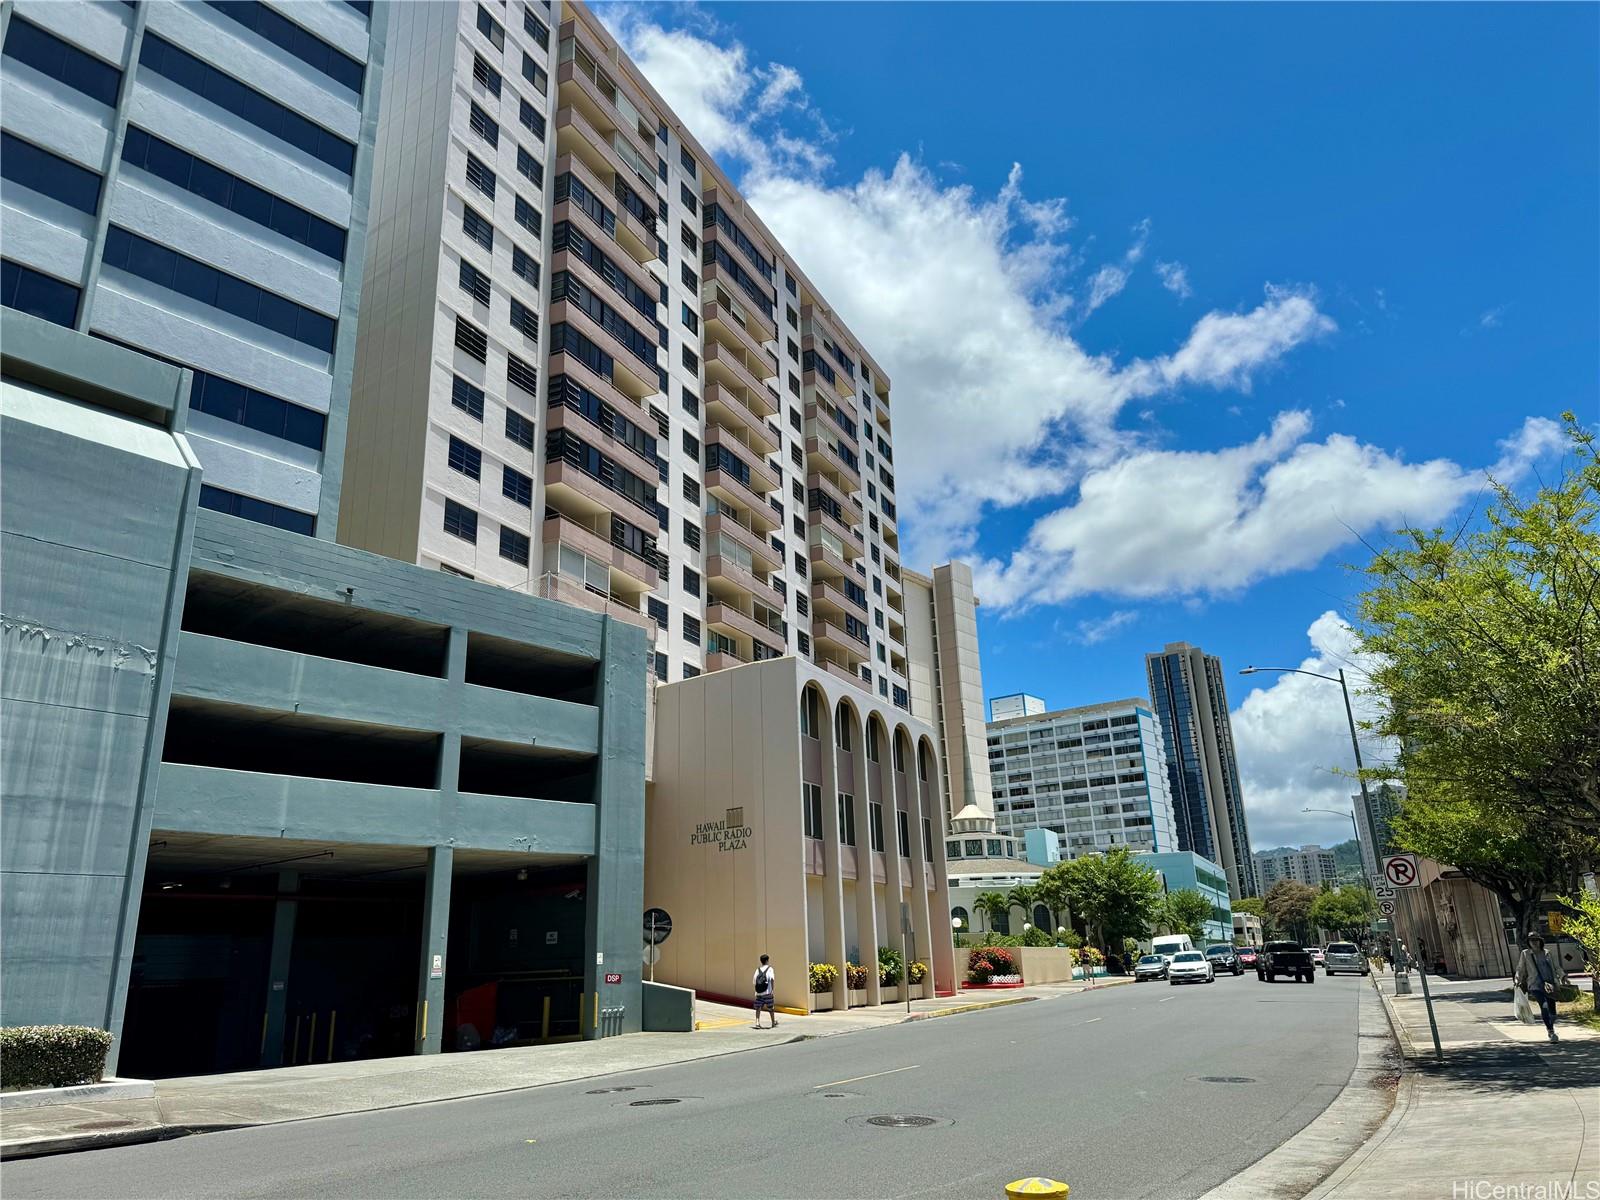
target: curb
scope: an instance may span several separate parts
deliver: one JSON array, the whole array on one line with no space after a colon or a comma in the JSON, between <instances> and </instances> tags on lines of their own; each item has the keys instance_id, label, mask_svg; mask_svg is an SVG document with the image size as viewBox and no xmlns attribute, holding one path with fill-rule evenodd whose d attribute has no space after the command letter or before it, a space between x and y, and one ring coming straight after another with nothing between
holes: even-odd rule
<instances>
[{"instance_id":1,"label":"curb","mask_svg":"<svg viewBox=\"0 0 1600 1200\"><path fill-rule=\"evenodd\" d=\"M944 1009L912 1014L899 1023L908 1023L1030 1002L1040 999L1035 996L1021 996L972 1003Z\"/></svg>"},{"instance_id":2,"label":"curb","mask_svg":"<svg viewBox=\"0 0 1600 1200\"><path fill-rule=\"evenodd\" d=\"M1424 1052L1419 1050L1408 1029L1395 1010L1392 999L1379 985L1376 976L1369 976L1381 1002L1392 1033L1400 1047L1403 1057L1407 1062L1424 1056Z\"/></svg>"},{"instance_id":3,"label":"curb","mask_svg":"<svg viewBox=\"0 0 1600 1200\"><path fill-rule=\"evenodd\" d=\"M84 1151L174 1140L194 1134L223 1131L250 1126L231 1124L180 1126L158 1125L126 1130L100 1131L29 1140L0 1146L0 1161L12 1161Z\"/></svg>"}]
</instances>

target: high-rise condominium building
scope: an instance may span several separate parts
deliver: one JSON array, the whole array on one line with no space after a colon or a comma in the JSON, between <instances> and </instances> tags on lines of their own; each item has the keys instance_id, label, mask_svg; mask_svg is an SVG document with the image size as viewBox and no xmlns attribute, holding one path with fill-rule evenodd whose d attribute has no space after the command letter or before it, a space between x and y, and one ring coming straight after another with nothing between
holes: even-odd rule
<instances>
[{"instance_id":1,"label":"high-rise condominium building","mask_svg":"<svg viewBox=\"0 0 1600 1200\"><path fill-rule=\"evenodd\" d=\"M1043 714L1048 707L1042 698L1023 693L1017 693L993 698L990 702L990 720L997 721L1019 716Z\"/></svg>"},{"instance_id":2,"label":"high-rise condominium building","mask_svg":"<svg viewBox=\"0 0 1600 1200\"><path fill-rule=\"evenodd\" d=\"M582 3L505 2L396 5L390 55L395 101L385 107L376 156L372 230L340 539L427 566L617 614L650 628L655 678L673 681L739 663L794 653L909 712L904 593L899 561L888 379L687 128Z\"/></svg>"},{"instance_id":3,"label":"high-rise condominium building","mask_svg":"<svg viewBox=\"0 0 1600 1200\"><path fill-rule=\"evenodd\" d=\"M1358 823L1363 870L1370 876L1378 872L1380 859L1394 851L1392 824L1405 798L1406 790L1403 785L1384 782L1369 786L1365 797L1359 793L1352 795L1351 800Z\"/></svg>"},{"instance_id":4,"label":"high-rise condominium building","mask_svg":"<svg viewBox=\"0 0 1600 1200\"><path fill-rule=\"evenodd\" d=\"M317 0L282 7L255 2L99 4L20 0L0 8L3 59L3 144L0 148L5 234L1 303L194 370L186 436L205 471L201 505L298 532L332 538L340 490L367 196L387 6Z\"/></svg>"},{"instance_id":5,"label":"high-rise condominium building","mask_svg":"<svg viewBox=\"0 0 1600 1200\"><path fill-rule=\"evenodd\" d=\"M1167 644L1162 652L1147 654L1146 662L1152 698L1164 739L1179 849L1191 851L1224 867L1234 899L1258 894L1253 865L1221 661L1197 647L1182 642Z\"/></svg>"},{"instance_id":6,"label":"high-rise condominium building","mask_svg":"<svg viewBox=\"0 0 1600 1200\"><path fill-rule=\"evenodd\" d=\"M1310 844L1298 850L1288 848L1254 853L1253 857L1258 878L1263 892L1277 882L1287 880L1318 887L1325 883L1332 885L1339 881L1334 853L1318 845Z\"/></svg>"},{"instance_id":7,"label":"high-rise condominium building","mask_svg":"<svg viewBox=\"0 0 1600 1200\"><path fill-rule=\"evenodd\" d=\"M1020 836L1033 827L1049 828L1062 836L1068 859L1124 845L1139 853L1177 849L1163 740L1153 712L1143 699L1130 699L990 722L987 727L989 764L994 783L996 818L1001 832Z\"/></svg>"}]
</instances>

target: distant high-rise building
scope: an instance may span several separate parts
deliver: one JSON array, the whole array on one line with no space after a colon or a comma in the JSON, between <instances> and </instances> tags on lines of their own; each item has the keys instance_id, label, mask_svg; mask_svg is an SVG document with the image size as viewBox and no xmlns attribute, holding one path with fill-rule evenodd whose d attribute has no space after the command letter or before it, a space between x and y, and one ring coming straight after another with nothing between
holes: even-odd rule
<instances>
[{"instance_id":1,"label":"distant high-rise building","mask_svg":"<svg viewBox=\"0 0 1600 1200\"><path fill-rule=\"evenodd\" d=\"M1360 832L1360 847L1363 869L1370 875L1377 873L1380 858L1394 851L1392 824L1406 795L1404 785L1384 783L1369 788L1365 800L1359 792L1351 797Z\"/></svg>"},{"instance_id":2,"label":"distant high-rise building","mask_svg":"<svg viewBox=\"0 0 1600 1200\"><path fill-rule=\"evenodd\" d=\"M1020 716L1037 715L1044 713L1047 707L1045 701L1038 697L1023 693L1018 693L994 698L990 701L990 721L998 721Z\"/></svg>"},{"instance_id":3,"label":"distant high-rise building","mask_svg":"<svg viewBox=\"0 0 1600 1200\"><path fill-rule=\"evenodd\" d=\"M1145 656L1152 700L1160 720L1180 849L1192 851L1224 867L1234 899L1258 894L1221 662L1197 647L1183 642L1166 644L1162 652Z\"/></svg>"},{"instance_id":4,"label":"distant high-rise building","mask_svg":"<svg viewBox=\"0 0 1600 1200\"><path fill-rule=\"evenodd\" d=\"M1336 862L1333 851L1311 843L1298 850L1288 848L1254 853L1253 858L1256 872L1263 892L1279 881L1286 880L1318 887L1325 883L1333 885L1338 882Z\"/></svg>"}]
</instances>

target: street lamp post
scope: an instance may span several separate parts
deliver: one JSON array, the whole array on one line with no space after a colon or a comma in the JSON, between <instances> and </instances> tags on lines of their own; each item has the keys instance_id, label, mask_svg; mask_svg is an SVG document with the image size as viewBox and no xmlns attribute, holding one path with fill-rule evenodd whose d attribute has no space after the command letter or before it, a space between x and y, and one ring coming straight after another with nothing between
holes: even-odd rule
<instances>
[{"instance_id":1,"label":"street lamp post","mask_svg":"<svg viewBox=\"0 0 1600 1200\"><path fill-rule=\"evenodd\" d=\"M1302 669L1250 666L1240 671L1243 676L1258 673L1289 673L1306 675L1339 684L1342 691L1357 772L1362 805L1371 818L1371 808L1357 731L1345 676L1342 668L1333 676ZM1419 976L1429 1017L1436 1058L1442 1062L1443 1056L1425 971L1419 963ZM1340 812L1335 815L1349 815L1356 830L1358 853L1360 849L1360 838L1354 815ZM1401 981L1397 961L1396 988L1398 993ZM1377 860L1378 847L1373 844L1374 864Z\"/></svg>"}]
</instances>

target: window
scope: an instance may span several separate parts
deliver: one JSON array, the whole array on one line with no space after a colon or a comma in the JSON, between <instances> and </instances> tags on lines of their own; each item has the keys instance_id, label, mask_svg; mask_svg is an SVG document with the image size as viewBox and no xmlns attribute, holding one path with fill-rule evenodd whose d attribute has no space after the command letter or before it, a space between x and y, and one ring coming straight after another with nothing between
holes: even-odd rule
<instances>
[{"instance_id":1,"label":"window","mask_svg":"<svg viewBox=\"0 0 1600 1200\"><path fill-rule=\"evenodd\" d=\"M697 175L697 162L685 147L680 146L680 163L687 174L694 179Z\"/></svg>"},{"instance_id":2,"label":"window","mask_svg":"<svg viewBox=\"0 0 1600 1200\"><path fill-rule=\"evenodd\" d=\"M699 288L698 275L685 263L680 266L680 276L683 283L692 293L698 294Z\"/></svg>"},{"instance_id":3,"label":"window","mask_svg":"<svg viewBox=\"0 0 1600 1200\"><path fill-rule=\"evenodd\" d=\"M698 212L698 201L694 191L685 184L680 184L680 199L692 215Z\"/></svg>"},{"instance_id":4,"label":"window","mask_svg":"<svg viewBox=\"0 0 1600 1200\"><path fill-rule=\"evenodd\" d=\"M792 519L794 532L797 537L804 539L806 531L805 521L799 516L794 516Z\"/></svg>"},{"instance_id":5,"label":"window","mask_svg":"<svg viewBox=\"0 0 1600 1200\"><path fill-rule=\"evenodd\" d=\"M536 237L541 234L542 218L538 210L520 195L515 199L514 214L516 222Z\"/></svg>"},{"instance_id":6,"label":"window","mask_svg":"<svg viewBox=\"0 0 1600 1200\"><path fill-rule=\"evenodd\" d=\"M901 810L896 812L897 820L898 850L901 857L910 857L909 831L908 816L905 811Z\"/></svg>"},{"instance_id":7,"label":"window","mask_svg":"<svg viewBox=\"0 0 1600 1200\"><path fill-rule=\"evenodd\" d=\"M336 321L290 300L116 226L109 227L102 256L105 265L120 269L328 354L333 351L337 329Z\"/></svg>"},{"instance_id":8,"label":"window","mask_svg":"<svg viewBox=\"0 0 1600 1200\"><path fill-rule=\"evenodd\" d=\"M517 246L513 245L512 262L512 272L534 287L539 286L540 272L538 261Z\"/></svg>"},{"instance_id":9,"label":"window","mask_svg":"<svg viewBox=\"0 0 1600 1200\"><path fill-rule=\"evenodd\" d=\"M500 533L500 556L521 566L529 566L530 540L528 536L502 526Z\"/></svg>"},{"instance_id":10,"label":"window","mask_svg":"<svg viewBox=\"0 0 1600 1200\"><path fill-rule=\"evenodd\" d=\"M698 333L699 327L699 317L686 303L682 303L681 308L681 323L692 332Z\"/></svg>"},{"instance_id":11,"label":"window","mask_svg":"<svg viewBox=\"0 0 1600 1200\"><path fill-rule=\"evenodd\" d=\"M683 664L682 673L683 679L689 679L697 677L701 674L700 668L687 662Z\"/></svg>"},{"instance_id":12,"label":"window","mask_svg":"<svg viewBox=\"0 0 1600 1200\"><path fill-rule=\"evenodd\" d=\"M531 507L532 497L532 481L530 477L506 465L502 471L502 495L524 507Z\"/></svg>"},{"instance_id":13,"label":"window","mask_svg":"<svg viewBox=\"0 0 1600 1200\"><path fill-rule=\"evenodd\" d=\"M505 429L506 437L518 445L531 450L534 443L535 424L532 420L513 409L507 407Z\"/></svg>"},{"instance_id":14,"label":"window","mask_svg":"<svg viewBox=\"0 0 1600 1200\"><path fill-rule=\"evenodd\" d=\"M75 326L81 289L7 259L0 266L0 304L68 328ZM22 22L13 20L12 29Z\"/></svg>"},{"instance_id":15,"label":"window","mask_svg":"<svg viewBox=\"0 0 1600 1200\"><path fill-rule=\"evenodd\" d=\"M881 852L884 848L883 807L881 803L871 802L869 806L869 845L872 850Z\"/></svg>"},{"instance_id":16,"label":"window","mask_svg":"<svg viewBox=\"0 0 1600 1200\"><path fill-rule=\"evenodd\" d=\"M848 708L841 702L835 713L835 737L837 748L849 753L852 749L852 742L850 730L850 716Z\"/></svg>"},{"instance_id":17,"label":"window","mask_svg":"<svg viewBox=\"0 0 1600 1200\"><path fill-rule=\"evenodd\" d=\"M467 237L477 243L483 248L492 252L493 247L494 233L492 224L471 208L463 206L463 231Z\"/></svg>"},{"instance_id":18,"label":"window","mask_svg":"<svg viewBox=\"0 0 1600 1200\"><path fill-rule=\"evenodd\" d=\"M797 295L797 288L795 279L793 275L786 275L785 282L786 288L791 295Z\"/></svg>"},{"instance_id":19,"label":"window","mask_svg":"<svg viewBox=\"0 0 1600 1200\"><path fill-rule=\"evenodd\" d=\"M517 386L532 395L537 393L537 373L534 367L515 355L508 353L507 364L507 383Z\"/></svg>"},{"instance_id":20,"label":"window","mask_svg":"<svg viewBox=\"0 0 1600 1200\"><path fill-rule=\"evenodd\" d=\"M786 317L789 325L794 328L798 329L798 322L796 310L791 306L786 306Z\"/></svg>"},{"instance_id":21,"label":"window","mask_svg":"<svg viewBox=\"0 0 1600 1200\"><path fill-rule=\"evenodd\" d=\"M682 434L682 448L692 461L698 462L700 453L700 443L697 437L685 429Z\"/></svg>"},{"instance_id":22,"label":"window","mask_svg":"<svg viewBox=\"0 0 1600 1200\"><path fill-rule=\"evenodd\" d=\"M684 565L682 572L683 587L686 593L697 597L701 595L701 578L698 572Z\"/></svg>"},{"instance_id":23,"label":"window","mask_svg":"<svg viewBox=\"0 0 1600 1200\"><path fill-rule=\"evenodd\" d=\"M684 366L698 375L699 361L697 354L686 345L682 349L682 361Z\"/></svg>"},{"instance_id":24,"label":"window","mask_svg":"<svg viewBox=\"0 0 1600 1200\"><path fill-rule=\"evenodd\" d=\"M258 523L310 536L314 533L316 519L313 515L251 497L238 494L203 483L199 500L200 507L225 513Z\"/></svg>"},{"instance_id":25,"label":"window","mask_svg":"<svg viewBox=\"0 0 1600 1200\"><path fill-rule=\"evenodd\" d=\"M504 31L502 26L494 19L483 5L479 4L477 8L476 24L479 32L498 50L504 50Z\"/></svg>"},{"instance_id":26,"label":"window","mask_svg":"<svg viewBox=\"0 0 1600 1200\"><path fill-rule=\"evenodd\" d=\"M128 125L121 154L124 162L146 171L189 192L341 263L345 257L346 235L342 228L245 180L232 175L135 126ZM10 136L0 164L11 158Z\"/></svg>"},{"instance_id":27,"label":"window","mask_svg":"<svg viewBox=\"0 0 1600 1200\"><path fill-rule=\"evenodd\" d=\"M802 800L804 819L804 836L819 839L823 836L822 817L822 803L820 786L808 783L802 783Z\"/></svg>"},{"instance_id":28,"label":"window","mask_svg":"<svg viewBox=\"0 0 1600 1200\"><path fill-rule=\"evenodd\" d=\"M923 816L922 821L923 845L925 862L934 862L934 851L932 837L931 819Z\"/></svg>"},{"instance_id":29,"label":"window","mask_svg":"<svg viewBox=\"0 0 1600 1200\"><path fill-rule=\"evenodd\" d=\"M685 519L682 528L683 539L685 544L689 549L697 551L701 549L702 542L701 537L701 530L699 526Z\"/></svg>"},{"instance_id":30,"label":"window","mask_svg":"<svg viewBox=\"0 0 1600 1200\"><path fill-rule=\"evenodd\" d=\"M529 54L523 52L522 59L522 73L525 79L534 85L535 89L542 95L548 91L548 81L547 72L535 62Z\"/></svg>"},{"instance_id":31,"label":"window","mask_svg":"<svg viewBox=\"0 0 1600 1200\"><path fill-rule=\"evenodd\" d=\"M697 481L686 475L682 479L682 493L685 499L694 504L698 505L701 500L701 486Z\"/></svg>"},{"instance_id":32,"label":"window","mask_svg":"<svg viewBox=\"0 0 1600 1200\"><path fill-rule=\"evenodd\" d=\"M5 178L92 216L97 211L101 188L101 177L96 173L4 132L0 137L0 174Z\"/></svg>"},{"instance_id":33,"label":"window","mask_svg":"<svg viewBox=\"0 0 1600 1200\"><path fill-rule=\"evenodd\" d=\"M786 339L786 350L790 357L796 362L800 361L799 349L797 343L792 339Z\"/></svg>"},{"instance_id":34,"label":"window","mask_svg":"<svg viewBox=\"0 0 1600 1200\"><path fill-rule=\"evenodd\" d=\"M685 249L691 253L697 253L699 246L698 237L685 222L680 227L680 239Z\"/></svg>"},{"instance_id":35,"label":"window","mask_svg":"<svg viewBox=\"0 0 1600 1200\"><path fill-rule=\"evenodd\" d=\"M795 595L795 601L797 613L802 616L809 616L809 601L806 595L802 592L797 591Z\"/></svg>"},{"instance_id":36,"label":"window","mask_svg":"<svg viewBox=\"0 0 1600 1200\"><path fill-rule=\"evenodd\" d=\"M839 792L837 800L841 844L852 846L856 846L855 817L852 794Z\"/></svg>"},{"instance_id":37,"label":"window","mask_svg":"<svg viewBox=\"0 0 1600 1200\"><path fill-rule=\"evenodd\" d=\"M478 527L478 514L473 510L450 499L445 499L443 525L445 532L476 544Z\"/></svg>"},{"instance_id":38,"label":"window","mask_svg":"<svg viewBox=\"0 0 1600 1200\"><path fill-rule=\"evenodd\" d=\"M466 179L488 198L493 199L496 193L496 176L480 159L468 153L466 165Z\"/></svg>"},{"instance_id":39,"label":"window","mask_svg":"<svg viewBox=\"0 0 1600 1200\"><path fill-rule=\"evenodd\" d=\"M698 417L700 408L700 402L698 397L686 388L681 391L681 404L683 408L689 415Z\"/></svg>"},{"instance_id":40,"label":"window","mask_svg":"<svg viewBox=\"0 0 1600 1200\"><path fill-rule=\"evenodd\" d=\"M542 188L544 183L544 169L543 164L519 144L517 148L517 171L536 186Z\"/></svg>"},{"instance_id":41,"label":"window","mask_svg":"<svg viewBox=\"0 0 1600 1200\"><path fill-rule=\"evenodd\" d=\"M489 278L465 260L460 263L459 281L461 288L473 296L477 301L486 305L490 303L491 291Z\"/></svg>"},{"instance_id":42,"label":"window","mask_svg":"<svg viewBox=\"0 0 1600 1200\"><path fill-rule=\"evenodd\" d=\"M475 81L481 85L492 95L497 99L501 96L502 77L498 71L493 68L479 55L475 54L474 59L473 76Z\"/></svg>"},{"instance_id":43,"label":"window","mask_svg":"<svg viewBox=\"0 0 1600 1200\"><path fill-rule=\"evenodd\" d=\"M482 390L459 376L454 376L452 383L452 404L468 413L473 418L482 421L485 395Z\"/></svg>"},{"instance_id":44,"label":"window","mask_svg":"<svg viewBox=\"0 0 1600 1200\"><path fill-rule=\"evenodd\" d=\"M660 629L666 630L668 623L668 608L665 602L651 595L647 600L647 610L650 617Z\"/></svg>"},{"instance_id":45,"label":"window","mask_svg":"<svg viewBox=\"0 0 1600 1200\"><path fill-rule=\"evenodd\" d=\"M120 70L54 36L41 28L19 18L9 24L3 52L5 57L11 58L109 107L116 107L121 78Z\"/></svg>"},{"instance_id":46,"label":"window","mask_svg":"<svg viewBox=\"0 0 1600 1200\"><path fill-rule=\"evenodd\" d=\"M546 134L546 119L525 99L519 101L519 122L537 137L543 140Z\"/></svg>"},{"instance_id":47,"label":"window","mask_svg":"<svg viewBox=\"0 0 1600 1200\"><path fill-rule=\"evenodd\" d=\"M548 49L549 33L548 27L544 23L534 16L531 9L524 8L524 27L527 34L543 49Z\"/></svg>"},{"instance_id":48,"label":"window","mask_svg":"<svg viewBox=\"0 0 1600 1200\"><path fill-rule=\"evenodd\" d=\"M804 467L804 457L798 444L791 444L790 449L790 456L793 463L796 467Z\"/></svg>"},{"instance_id":49,"label":"window","mask_svg":"<svg viewBox=\"0 0 1600 1200\"><path fill-rule=\"evenodd\" d=\"M668 657L663 653L657 652L654 656L654 668L656 677L658 681L665 682L668 677Z\"/></svg>"},{"instance_id":50,"label":"window","mask_svg":"<svg viewBox=\"0 0 1600 1200\"><path fill-rule=\"evenodd\" d=\"M683 617L683 635L685 640L691 644L698 646L701 642L701 625L698 619L685 613Z\"/></svg>"},{"instance_id":51,"label":"window","mask_svg":"<svg viewBox=\"0 0 1600 1200\"><path fill-rule=\"evenodd\" d=\"M481 467L481 452L457 437L450 436L447 461L449 467L475 480L480 479Z\"/></svg>"},{"instance_id":52,"label":"window","mask_svg":"<svg viewBox=\"0 0 1600 1200\"><path fill-rule=\"evenodd\" d=\"M798 397L801 393L801 388L798 378L792 374L789 374L786 379L786 384L790 392Z\"/></svg>"},{"instance_id":53,"label":"window","mask_svg":"<svg viewBox=\"0 0 1600 1200\"><path fill-rule=\"evenodd\" d=\"M499 128L497 123L476 103L471 103L469 113L469 127L491 146L498 147Z\"/></svg>"},{"instance_id":54,"label":"window","mask_svg":"<svg viewBox=\"0 0 1600 1200\"><path fill-rule=\"evenodd\" d=\"M486 362L487 346L487 336L485 332L458 314L455 322L454 345L465 353L481 362Z\"/></svg>"},{"instance_id":55,"label":"window","mask_svg":"<svg viewBox=\"0 0 1600 1200\"><path fill-rule=\"evenodd\" d=\"M810 639L808 635L802 632L797 632L796 636L797 640L797 646L799 654L803 656L809 656L811 651Z\"/></svg>"},{"instance_id":56,"label":"window","mask_svg":"<svg viewBox=\"0 0 1600 1200\"><path fill-rule=\"evenodd\" d=\"M190 395L190 408L318 451L323 449L326 421L324 415L224 378L195 370Z\"/></svg>"},{"instance_id":57,"label":"window","mask_svg":"<svg viewBox=\"0 0 1600 1200\"><path fill-rule=\"evenodd\" d=\"M808 570L805 557L798 552L794 553L794 567L796 574L803 578L807 577Z\"/></svg>"},{"instance_id":58,"label":"window","mask_svg":"<svg viewBox=\"0 0 1600 1200\"><path fill-rule=\"evenodd\" d=\"M510 324L531 340L537 342L539 333L539 320L536 313L513 297L510 301Z\"/></svg>"}]
</instances>

